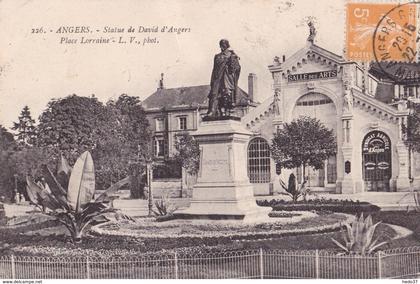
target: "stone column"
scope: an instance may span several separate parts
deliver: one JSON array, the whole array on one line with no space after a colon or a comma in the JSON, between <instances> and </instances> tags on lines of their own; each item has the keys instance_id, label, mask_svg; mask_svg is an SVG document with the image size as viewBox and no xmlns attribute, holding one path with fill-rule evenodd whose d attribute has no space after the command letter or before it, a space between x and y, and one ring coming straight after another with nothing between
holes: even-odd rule
<instances>
[{"instance_id":1,"label":"stone column","mask_svg":"<svg viewBox=\"0 0 420 284\"><path fill-rule=\"evenodd\" d=\"M350 143L346 143L342 146L341 150L342 149L344 164L347 162L351 163L350 164L350 171L351 172L347 173L344 172L344 176L342 182L341 193L346 194L351 194L356 193L356 190L355 185L353 179L353 172L354 168L353 161L352 156L353 158L353 147ZM345 167L342 168L345 170Z\"/></svg>"},{"instance_id":2,"label":"stone column","mask_svg":"<svg viewBox=\"0 0 420 284\"><path fill-rule=\"evenodd\" d=\"M409 190L410 185L409 176L409 165L408 150L405 144L401 141L399 141L396 146L398 155L399 171L399 173L396 181L397 191L402 191Z\"/></svg>"}]
</instances>

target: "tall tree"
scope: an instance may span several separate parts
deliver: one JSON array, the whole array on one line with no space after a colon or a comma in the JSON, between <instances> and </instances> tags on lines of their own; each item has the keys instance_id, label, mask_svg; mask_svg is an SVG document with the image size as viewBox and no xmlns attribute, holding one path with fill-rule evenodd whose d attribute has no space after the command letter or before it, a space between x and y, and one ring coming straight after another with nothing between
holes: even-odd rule
<instances>
[{"instance_id":1,"label":"tall tree","mask_svg":"<svg viewBox=\"0 0 420 284\"><path fill-rule=\"evenodd\" d=\"M405 137L404 142L407 147L408 147L409 151L409 156L410 178L412 175L412 169L411 165L412 153L413 151L419 153L420 153L420 104L412 104L410 109L410 113L407 119L407 123L403 125L402 129Z\"/></svg>"},{"instance_id":2,"label":"tall tree","mask_svg":"<svg viewBox=\"0 0 420 284\"><path fill-rule=\"evenodd\" d=\"M13 134L9 132L6 128L0 125L0 197L2 196L7 199L11 199L13 195L14 181L13 177L14 173L12 156L14 152L16 147L16 143L15 143Z\"/></svg>"},{"instance_id":3,"label":"tall tree","mask_svg":"<svg viewBox=\"0 0 420 284\"><path fill-rule=\"evenodd\" d=\"M111 101L104 105L94 97L80 97L76 95L72 95L65 98L50 101L47 108L40 117L38 140L38 145L46 148L52 152L56 162L63 155L73 165L76 158L83 152L87 150L91 152L93 157L97 162L96 169L98 188L104 188L134 172L144 172L144 162L147 156L151 134L145 113L138 99L134 97L123 95L115 101Z\"/></svg>"},{"instance_id":4,"label":"tall tree","mask_svg":"<svg viewBox=\"0 0 420 284\"><path fill-rule=\"evenodd\" d=\"M12 130L15 130L17 132L16 137L16 141L17 140L20 146L30 146L34 145L36 137L36 134L35 121L32 117L28 106L24 106L18 118L18 122L14 122L14 127L13 125Z\"/></svg>"},{"instance_id":5,"label":"tall tree","mask_svg":"<svg viewBox=\"0 0 420 284\"><path fill-rule=\"evenodd\" d=\"M108 152L112 149L112 162L107 164L106 167L119 177L126 175L130 175L130 188L132 197L140 198L144 197L145 169L145 162L152 159L151 146L151 132L145 112L140 101L137 97L122 94L116 101L109 101L107 107L110 112L114 113L118 121L118 134L113 139L109 139L100 147L103 151Z\"/></svg>"},{"instance_id":6,"label":"tall tree","mask_svg":"<svg viewBox=\"0 0 420 284\"><path fill-rule=\"evenodd\" d=\"M47 147L53 151L56 158L60 157L61 153L73 164L76 159L82 152L95 149L99 141L105 138L113 132L115 123L103 104L94 97L80 97L76 95L72 95L67 97L49 102L46 110L41 114L38 129L38 145Z\"/></svg>"},{"instance_id":7,"label":"tall tree","mask_svg":"<svg viewBox=\"0 0 420 284\"><path fill-rule=\"evenodd\" d=\"M14 145L14 139L13 134L8 131L4 126L0 125L0 150L5 150L9 148Z\"/></svg>"},{"instance_id":8,"label":"tall tree","mask_svg":"<svg viewBox=\"0 0 420 284\"><path fill-rule=\"evenodd\" d=\"M271 151L273 159L282 167L289 169L303 167L303 177L305 177L305 169L309 166L315 169L320 169L324 167L324 161L329 157L335 155L337 147L333 130L326 128L317 118L301 117L289 123L284 124L283 128L278 131L272 140Z\"/></svg>"}]
</instances>

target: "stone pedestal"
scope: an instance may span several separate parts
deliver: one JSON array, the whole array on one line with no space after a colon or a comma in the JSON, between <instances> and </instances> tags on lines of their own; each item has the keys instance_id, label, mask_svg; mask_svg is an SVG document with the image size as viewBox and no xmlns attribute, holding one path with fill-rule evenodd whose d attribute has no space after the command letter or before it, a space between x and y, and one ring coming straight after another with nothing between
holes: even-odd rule
<instances>
[{"instance_id":1,"label":"stone pedestal","mask_svg":"<svg viewBox=\"0 0 420 284\"><path fill-rule=\"evenodd\" d=\"M178 217L183 218L226 219L235 219L248 220L266 217L271 208L261 207L257 206L253 192L253 188L249 181L247 174L247 146L251 133L243 127L240 121L228 120L217 120L215 121L206 121L201 124L198 131L193 135L199 144L200 150L200 168L196 185L194 187L192 200L189 208L174 214Z\"/></svg>"}]
</instances>

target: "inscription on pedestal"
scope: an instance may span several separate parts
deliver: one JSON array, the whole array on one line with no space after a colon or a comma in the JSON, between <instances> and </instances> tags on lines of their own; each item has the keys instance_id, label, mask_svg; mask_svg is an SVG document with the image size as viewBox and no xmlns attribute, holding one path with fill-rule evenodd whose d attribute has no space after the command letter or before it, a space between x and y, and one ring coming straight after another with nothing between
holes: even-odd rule
<instances>
[{"instance_id":1,"label":"inscription on pedestal","mask_svg":"<svg viewBox=\"0 0 420 284\"><path fill-rule=\"evenodd\" d=\"M203 165L205 166L207 170L214 171L219 171L220 169L226 165L227 165L227 161L222 159L218 159L216 160L205 160L203 161Z\"/></svg>"}]
</instances>

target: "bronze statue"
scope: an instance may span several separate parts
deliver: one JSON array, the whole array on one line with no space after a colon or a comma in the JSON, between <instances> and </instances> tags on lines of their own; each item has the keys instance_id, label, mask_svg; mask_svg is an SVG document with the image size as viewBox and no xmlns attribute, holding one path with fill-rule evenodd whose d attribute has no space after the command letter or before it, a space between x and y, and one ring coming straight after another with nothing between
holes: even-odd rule
<instances>
[{"instance_id":1,"label":"bronze statue","mask_svg":"<svg viewBox=\"0 0 420 284\"><path fill-rule=\"evenodd\" d=\"M312 43L314 43L315 38L316 34L317 34L316 29L313 22L311 21L308 22L309 30L309 35L307 40Z\"/></svg>"},{"instance_id":2,"label":"bronze statue","mask_svg":"<svg viewBox=\"0 0 420 284\"><path fill-rule=\"evenodd\" d=\"M219 43L221 49L220 53L215 55L214 60L214 64L210 82L211 89L208 96L209 100L209 103L207 115L210 117L215 117L228 116L230 115L236 101L237 86L241 67L239 63L239 58L234 51L229 49L230 46L228 40L222 39Z\"/></svg>"}]
</instances>

